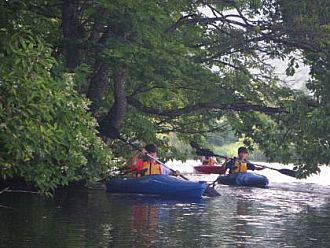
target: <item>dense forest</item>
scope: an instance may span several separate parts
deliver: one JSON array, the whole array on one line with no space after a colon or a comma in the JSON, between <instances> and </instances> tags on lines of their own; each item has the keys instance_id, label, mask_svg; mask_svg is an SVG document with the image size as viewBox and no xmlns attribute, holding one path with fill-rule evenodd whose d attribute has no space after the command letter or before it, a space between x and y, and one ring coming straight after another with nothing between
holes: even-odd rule
<instances>
[{"instance_id":1,"label":"dense forest","mask_svg":"<svg viewBox=\"0 0 330 248\"><path fill-rule=\"evenodd\" d=\"M330 165L330 6L327 0L207 0L203 1L149 0L140 1L136 0L5 0L0 3L0 174L2 179L20 178L33 183L41 192L49 192L61 185L80 179L93 180L101 177L131 154L130 149L117 137L141 144L153 142L159 146L163 156L168 153L177 158L183 154L170 143L169 134L175 134L178 140L188 145L192 139L205 145L209 133L234 132L251 149L257 145L270 160L296 164L302 177L319 172L319 165ZM288 63L286 71L288 76L294 75L301 62L310 68L310 78L305 81L306 90L302 91L290 88L277 77L271 59L279 59Z\"/></svg>"}]
</instances>

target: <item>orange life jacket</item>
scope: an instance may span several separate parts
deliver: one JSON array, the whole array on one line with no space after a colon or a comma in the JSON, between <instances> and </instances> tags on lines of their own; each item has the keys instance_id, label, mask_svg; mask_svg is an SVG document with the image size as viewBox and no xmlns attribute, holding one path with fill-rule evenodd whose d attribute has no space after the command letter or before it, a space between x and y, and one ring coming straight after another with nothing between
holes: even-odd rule
<instances>
[{"instance_id":1,"label":"orange life jacket","mask_svg":"<svg viewBox=\"0 0 330 248\"><path fill-rule=\"evenodd\" d=\"M143 176L150 175L154 175L161 174L161 169L160 165L156 163L153 161L144 161L143 164L141 172L142 177Z\"/></svg>"},{"instance_id":2,"label":"orange life jacket","mask_svg":"<svg viewBox=\"0 0 330 248\"><path fill-rule=\"evenodd\" d=\"M247 162L241 161L239 160L235 160L234 166L233 167L231 171L231 174L238 173L246 173L248 169Z\"/></svg>"},{"instance_id":3,"label":"orange life jacket","mask_svg":"<svg viewBox=\"0 0 330 248\"><path fill-rule=\"evenodd\" d=\"M216 160L211 157L211 158L203 160L202 164L205 165L213 166L217 164Z\"/></svg>"}]
</instances>

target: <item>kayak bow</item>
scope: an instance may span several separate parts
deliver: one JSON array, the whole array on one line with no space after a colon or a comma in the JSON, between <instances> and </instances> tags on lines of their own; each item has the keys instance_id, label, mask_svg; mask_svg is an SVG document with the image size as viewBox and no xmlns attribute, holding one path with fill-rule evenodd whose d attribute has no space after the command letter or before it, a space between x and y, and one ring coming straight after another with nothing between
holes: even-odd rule
<instances>
[{"instance_id":1,"label":"kayak bow","mask_svg":"<svg viewBox=\"0 0 330 248\"><path fill-rule=\"evenodd\" d=\"M207 184L204 182L194 182L182 180L175 177L170 176L166 175L148 175L150 176L136 177L113 178L106 182L107 191L113 193L123 193L146 194L157 195L162 196L180 198L201 198L207 187Z\"/></svg>"},{"instance_id":2,"label":"kayak bow","mask_svg":"<svg viewBox=\"0 0 330 248\"><path fill-rule=\"evenodd\" d=\"M234 186L238 186L255 187L263 188L267 187L269 182L267 178L268 177L254 173L248 172L246 173L238 173L221 176L218 177L217 182L221 184Z\"/></svg>"}]
</instances>

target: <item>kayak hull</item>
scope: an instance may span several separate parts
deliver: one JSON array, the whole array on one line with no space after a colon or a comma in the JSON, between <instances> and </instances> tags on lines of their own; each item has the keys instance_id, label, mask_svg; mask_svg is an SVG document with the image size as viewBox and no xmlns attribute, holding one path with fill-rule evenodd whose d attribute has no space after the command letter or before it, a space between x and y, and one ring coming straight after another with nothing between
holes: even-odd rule
<instances>
[{"instance_id":1,"label":"kayak hull","mask_svg":"<svg viewBox=\"0 0 330 248\"><path fill-rule=\"evenodd\" d=\"M201 165L199 166L194 166L194 169L198 172L204 174L224 174L226 170L225 167L221 166L213 166L205 165Z\"/></svg>"},{"instance_id":2,"label":"kayak hull","mask_svg":"<svg viewBox=\"0 0 330 248\"><path fill-rule=\"evenodd\" d=\"M226 185L239 186L253 187L257 187L264 188L268 186L269 182L267 178L265 176L254 173L246 172L248 173L239 173L222 176L218 176L218 183Z\"/></svg>"},{"instance_id":3,"label":"kayak hull","mask_svg":"<svg viewBox=\"0 0 330 248\"><path fill-rule=\"evenodd\" d=\"M197 182L185 181L172 176L164 175L148 175L150 176L137 177L133 177L113 178L106 182L106 187L108 192L115 193L125 193L144 194L157 195L166 197L187 198L201 198L207 186L206 182Z\"/></svg>"}]
</instances>

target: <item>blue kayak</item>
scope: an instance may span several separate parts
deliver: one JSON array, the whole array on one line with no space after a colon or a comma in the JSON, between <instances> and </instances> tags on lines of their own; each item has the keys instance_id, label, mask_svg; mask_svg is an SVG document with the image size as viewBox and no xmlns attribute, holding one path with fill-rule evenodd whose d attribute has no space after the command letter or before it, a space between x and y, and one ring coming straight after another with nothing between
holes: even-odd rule
<instances>
[{"instance_id":1,"label":"blue kayak","mask_svg":"<svg viewBox=\"0 0 330 248\"><path fill-rule=\"evenodd\" d=\"M201 198L208 185L204 182L194 182L182 180L175 177L170 176L166 175L148 175L150 176L136 177L113 178L106 182L107 191L113 193L126 193L147 194L158 195L168 197L191 198Z\"/></svg>"},{"instance_id":2,"label":"blue kayak","mask_svg":"<svg viewBox=\"0 0 330 248\"><path fill-rule=\"evenodd\" d=\"M226 185L238 186L257 187L263 188L267 187L267 186L269 182L267 178L265 176L254 173L246 172L248 173L238 173L221 176L218 177L218 183Z\"/></svg>"}]
</instances>

